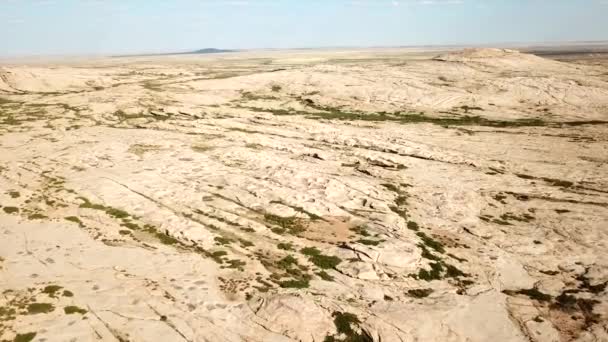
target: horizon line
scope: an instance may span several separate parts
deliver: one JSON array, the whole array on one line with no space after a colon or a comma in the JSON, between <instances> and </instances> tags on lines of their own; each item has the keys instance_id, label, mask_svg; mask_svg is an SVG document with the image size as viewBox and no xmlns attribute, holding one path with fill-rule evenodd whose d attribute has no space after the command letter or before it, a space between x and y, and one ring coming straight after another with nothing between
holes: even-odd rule
<instances>
[{"instance_id":1,"label":"horizon line","mask_svg":"<svg viewBox=\"0 0 608 342\"><path fill-rule=\"evenodd\" d=\"M284 48L270 47L246 48L222 48L210 47L185 50L168 51L148 51L121 53L83 53L49 54L42 53L36 54L10 55L0 55L0 60L4 59L27 58L63 58L102 57L113 58L136 57L159 56L207 54L208 55L254 51L286 51L309 50L365 49L388 49L429 48L433 49L446 48L450 49L459 48L477 47L498 48L521 48L564 47L580 45L598 45L608 49L608 40L565 40L563 41L511 41L491 43L469 43L435 44L399 45L372 45L368 46L354 45L317 46L309 47L288 47ZM217 52L197 53L197 51L208 50L220 50Z\"/></svg>"}]
</instances>

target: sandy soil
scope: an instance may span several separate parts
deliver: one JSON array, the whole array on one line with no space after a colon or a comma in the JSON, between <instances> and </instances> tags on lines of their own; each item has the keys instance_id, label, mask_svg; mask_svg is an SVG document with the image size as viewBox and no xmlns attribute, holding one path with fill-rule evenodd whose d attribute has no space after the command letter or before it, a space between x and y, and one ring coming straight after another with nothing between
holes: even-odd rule
<instances>
[{"instance_id":1,"label":"sandy soil","mask_svg":"<svg viewBox=\"0 0 608 342\"><path fill-rule=\"evenodd\" d=\"M399 50L321 51L270 51L199 56L167 56L2 64L0 68L0 341L31 341L608 341L608 64L600 58L557 61L509 50L480 49L448 52Z\"/></svg>"}]
</instances>

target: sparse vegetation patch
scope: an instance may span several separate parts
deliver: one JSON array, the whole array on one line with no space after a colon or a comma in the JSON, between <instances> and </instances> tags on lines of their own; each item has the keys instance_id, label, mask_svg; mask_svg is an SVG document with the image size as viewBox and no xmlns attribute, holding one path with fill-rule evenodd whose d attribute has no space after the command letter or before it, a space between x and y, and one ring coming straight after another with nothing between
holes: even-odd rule
<instances>
[{"instance_id":1,"label":"sparse vegetation patch","mask_svg":"<svg viewBox=\"0 0 608 342\"><path fill-rule=\"evenodd\" d=\"M329 256L321 254L321 251L314 247L308 247L301 249L301 253L308 256L309 260L318 267L322 269L330 269L334 268L341 263L341 259L335 256Z\"/></svg>"},{"instance_id":2,"label":"sparse vegetation patch","mask_svg":"<svg viewBox=\"0 0 608 342\"><path fill-rule=\"evenodd\" d=\"M428 247L440 253L444 253L445 251L443 244L438 241L435 240L424 233L422 232L417 232L416 235L418 235L421 239L423 244Z\"/></svg>"},{"instance_id":3,"label":"sparse vegetation patch","mask_svg":"<svg viewBox=\"0 0 608 342\"><path fill-rule=\"evenodd\" d=\"M334 318L334 324L336 328L337 334L333 335L329 335L325 337L324 342L373 342L373 338L364 330L360 326L361 322L355 314L344 312L335 311L332 315Z\"/></svg>"},{"instance_id":4,"label":"sparse vegetation patch","mask_svg":"<svg viewBox=\"0 0 608 342\"><path fill-rule=\"evenodd\" d=\"M293 244L291 243L279 243L278 245L277 243L277 248L284 250L290 251L293 250Z\"/></svg>"},{"instance_id":5,"label":"sparse vegetation patch","mask_svg":"<svg viewBox=\"0 0 608 342\"><path fill-rule=\"evenodd\" d=\"M370 235L370 233L368 231L366 226L359 225L359 226L352 227L349 229L358 235L365 237L369 237Z\"/></svg>"},{"instance_id":6,"label":"sparse vegetation patch","mask_svg":"<svg viewBox=\"0 0 608 342\"><path fill-rule=\"evenodd\" d=\"M296 235L301 233L306 230L303 220L299 218L294 216L290 217L282 217L274 214L266 213L264 216L265 221L277 227L274 227L282 230L280 231L286 231L292 234Z\"/></svg>"},{"instance_id":7,"label":"sparse vegetation patch","mask_svg":"<svg viewBox=\"0 0 608 342\"><path fill-rule=\"evenodd\" d=\"M77 223L80 227L84 227L84 224L82 222L78 217L74 216L67 216L69 217L65 217L64 219L71 222Z\"/></svg>"}]
</instances>

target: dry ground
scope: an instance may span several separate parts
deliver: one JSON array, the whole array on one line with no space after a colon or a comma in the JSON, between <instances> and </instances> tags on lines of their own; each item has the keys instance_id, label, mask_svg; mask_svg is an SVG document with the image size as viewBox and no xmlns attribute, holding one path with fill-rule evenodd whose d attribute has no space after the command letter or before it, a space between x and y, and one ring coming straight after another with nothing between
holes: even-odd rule
<instances>
[{"instance_id":1,"label":"dry ground","mask_svg":"<svg viewBox=\"0 0 608 342\"><path fill-rule=\"evenodd\" d=\"M357 51L277 51L199 56L118 58L0 66L0 340L97 341L608 341L608 316L608 63L592 59L557 61L505 50L469 50L444 54L409 50L365 50Z\"/></svg>"}]
</instances>

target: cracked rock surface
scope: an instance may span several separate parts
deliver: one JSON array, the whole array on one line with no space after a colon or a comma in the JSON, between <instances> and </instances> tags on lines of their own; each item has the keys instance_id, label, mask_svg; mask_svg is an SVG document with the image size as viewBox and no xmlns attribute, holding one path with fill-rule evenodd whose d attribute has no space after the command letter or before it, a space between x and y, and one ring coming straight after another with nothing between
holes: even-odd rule
<instances>
[{"instance_id":1,"label":"cracked rock surface","mask_svg":"<svg viewBox=\"0 0 608 342\"><path fill-rule=\"evenodd\" d=\"M0 341L551 341L608 341L608 60L550 60L510 50L484 49L434 53L410 50L249 52L203 56L134 57L0 66Z\"/></svg>"}]
</instances>

